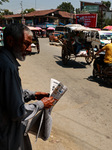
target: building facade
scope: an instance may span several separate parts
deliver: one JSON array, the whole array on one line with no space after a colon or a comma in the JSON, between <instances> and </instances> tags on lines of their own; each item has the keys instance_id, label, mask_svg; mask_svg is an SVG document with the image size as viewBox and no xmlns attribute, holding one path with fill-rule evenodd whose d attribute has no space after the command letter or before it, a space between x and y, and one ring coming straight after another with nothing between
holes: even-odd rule
<instances>
[{"instance_id":1,"label":"building facade","mask_svg":"<svg viewBox=\"0 0 112 150\"><path fill-rule=\"evenodd\" d=\"M58 25L64 25L70 23L75 23L75 15L64 11L60 11L59 9L49 9L51 10L46 10L34 11L30 13L25 14L21 14L7 15L3 16L2 25L0 26L6 25L12 23L19 23L21 22L27 25L32 26L38 26L42 28L52 27L56 27Z\"/></svg>"}]
</instances>

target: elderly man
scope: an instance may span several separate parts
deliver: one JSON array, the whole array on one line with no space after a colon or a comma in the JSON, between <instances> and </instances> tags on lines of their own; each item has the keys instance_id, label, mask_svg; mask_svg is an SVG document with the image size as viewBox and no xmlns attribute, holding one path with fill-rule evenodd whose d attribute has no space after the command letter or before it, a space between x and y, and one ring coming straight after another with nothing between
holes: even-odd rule
<instances>
[{"instance_id":1,"label":"elderly man","mask_svg":"<svg viewBox=\"0 0 112 150\"><path fill-rule=\"evenodd\" d=\"M31 144L28 135L23 134L25 132L28 119L34 116L39 111L43 109L45 110L49 108L53 105L54 100L53 97L48 97L49 95L48 93L40 92L31 92L27 90L23 91L22 89L21 82L18 71L18 67L20 66L16 59L18 59L22 61L26 59L25 58L27 53L27 48L31 45L32 41L32 33L25 25L19 24L12 24L8 26L7 26L4 31L4 46L0 51L0 149L3 150L31 150ZM29 101L31 100L36 100L35 101L34 103L24 103Z\"/></svg>"}]
</instances>

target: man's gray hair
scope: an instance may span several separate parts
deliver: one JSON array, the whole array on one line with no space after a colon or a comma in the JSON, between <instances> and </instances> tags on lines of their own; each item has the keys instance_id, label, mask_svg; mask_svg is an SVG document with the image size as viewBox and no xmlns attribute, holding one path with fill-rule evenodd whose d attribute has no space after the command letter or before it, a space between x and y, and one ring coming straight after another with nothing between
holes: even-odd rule
<instances>
[{"instance_id":1,"label":"man's gray hair","mask_svg":"<svg viewBox=\"0 0 112 150\"><path fill-rule=\"evenodd\" d=\"M26 31L28 35L33 36L33 34L31 30L25 25L24 26L24 31Z\"/></svg>"},{"instance_id":2,"label":"man's gray hair","mask_svg":"<svg viewBox=\"0 0 112 150\"><path fill-rule=\"evenodd\" d=\"M4 30L3 35L4 46L7 46L7 38L8 36L12 36L15 41L17 41L21 38L23 37L24 31L26 31L29 35L33 36L32 32L26 25L20 24L12 24L8 25Z\"/></svg>"}]
</instances>

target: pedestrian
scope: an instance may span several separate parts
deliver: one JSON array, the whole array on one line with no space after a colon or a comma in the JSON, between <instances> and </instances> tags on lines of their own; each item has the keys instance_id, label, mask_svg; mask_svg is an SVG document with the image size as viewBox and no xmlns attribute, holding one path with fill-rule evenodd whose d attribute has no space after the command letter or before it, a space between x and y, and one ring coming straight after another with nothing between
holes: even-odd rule
<instances>
[{"instance_id":1,"label":"pedestrian","mask_svg":"<svg viewBox=\"0 0 112 150\"><path fill-rule=\"evenodd\" d=\"M75 40L76 44L75 42L76 49L76 53L77 55L80 51L82 47L81 40L79 32L76 32Z\"/></svg>"},{"instance_id":2,"label":"pedestrian","mask_svg":"<svg viewBox=\"0 0 112 150\"><path fill-rule=\"evenodd\" d=\"M27 48L31 45L32 41L32 33L27 26L26 26L22 24L9 24L4 30L3 37L4 45L0 50L0 149L3 150L32 150L32 147L30 141L29 136L24 134L24 133L26 129L27 122L27 118L30 118L30 116L34 117L36 113L40 111L41 110L50 108L53 104L54 100L53 97L49 97L49 93L39 92L32 92L28 90L23 90L21 84L21 80L18 73L20 65L19 64L17 60L24 61L26 57L27 52ZM31 100L36 100L31 103L26 103L30 101Z\"/></svg>"}]
</instances>

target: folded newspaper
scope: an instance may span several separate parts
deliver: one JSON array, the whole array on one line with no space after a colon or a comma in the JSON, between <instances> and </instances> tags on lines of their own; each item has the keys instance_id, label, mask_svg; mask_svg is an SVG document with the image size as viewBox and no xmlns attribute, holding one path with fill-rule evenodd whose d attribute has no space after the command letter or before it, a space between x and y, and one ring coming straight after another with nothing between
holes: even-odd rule
<instances>
[{"instance_id":1,"label":"folded newspaper","mask_svg":"<svg viewBox=\"0 0 112 150\"><path fill-rule=\"evenodd\" d=\"M67 87L57 80L52 78L51 77L50 91L50 96L54 96L53 97L55 100L54 104L56 104L57 100L59 100L62 96L67 90Z\"/></svg>"}]
</instances>

